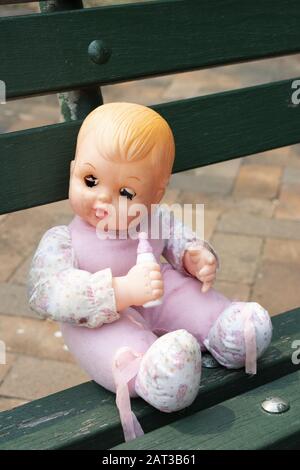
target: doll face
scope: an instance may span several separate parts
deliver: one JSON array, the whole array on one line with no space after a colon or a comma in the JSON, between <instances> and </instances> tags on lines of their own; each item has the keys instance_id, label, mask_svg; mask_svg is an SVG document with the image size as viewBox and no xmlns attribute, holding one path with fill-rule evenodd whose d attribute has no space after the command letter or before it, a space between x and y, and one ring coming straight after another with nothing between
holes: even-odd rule
<instances>
[{"instance_id":1,"label":"doll face","mask_svg":"<svg viewBox=\"0 0 300 470\"><path fill-rule=\"evenodd\" d=\"M110 161L102 157L97 148L94 133L90 132L80 143L77 149L76 159L73 163L70 180L69 199L74 212L91 225L95 227L109 225L109 230L122 230L127 229L128 225L134 225L134 221L139 214L128 215L133 204L143 204L150 214L151 204L157 204L163 196L162 181L156 175L150 158L146 158L140 161L130 162L120 162Z\"/></svg>"}]
</instances>

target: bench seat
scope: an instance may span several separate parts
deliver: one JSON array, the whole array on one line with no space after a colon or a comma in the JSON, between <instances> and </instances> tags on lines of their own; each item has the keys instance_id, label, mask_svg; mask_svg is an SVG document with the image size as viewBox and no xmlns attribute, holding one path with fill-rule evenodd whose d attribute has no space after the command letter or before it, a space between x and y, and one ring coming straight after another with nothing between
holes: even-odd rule
<instances>
[{"instance_id":1,"label":"bench seat","mask_svg":"<svg viewBox=\"0 0 300 470\"><path fill-rule=\"evenodd\" d=\"M258 363L258 374L254 376L245 375L244 370L228 370L222 367L214 369L203 369L203 377L197 400L187 409L176 413L168 414L157 411L141 399L132 399L132 408L147 435L137 440L137 448L154 448L157 436L167 430L167 436L175 425L175 433L182 428L183 435L189 420L197 422L198 417L212 415L216 421L219 415L221 423L224 418L224 429L222 435L224 439L224 445L240 445L239 439L234 442L225 433L231 433L237 427L226 424L228 416L221 411L227 407L234 413L238 423L244 417L241 408L244 403L246 413L248 405L248 397L259 402L272 391L293 402L295 391L295 382L300 365L292 364L292 342L300 338L300 309L298 308L272 318L274 333L272 343L264 356ZM120 444L130 448L135 448L133 443L122 444L124 439L115 402L115 395L102 388L93 382L88 382L8 411L0 413L0 449L110 449ZM201 425L198 432L196 431L188 448L197 448L206 442ZM291 411L296 414L300 401L292 404ZM217 438L218 426L215 431L216 446L221 445ZM176 438L174 444L170 447L176 449ZM170 446L168 441L161 446ZM252 446L259 445L253 441ZM146 443L140 443L144 438ZM240 400L233 398L240 396ZM298 418L298 432L300 431Z\"/></svg>"},{"instance_id":2,"label":"bench seat","mask_svg":"<svg viewBox=\"0 0 300 470\"><path fill-rule=\"evenodd\" d=\"M212 450L242 450L299 449L300 443L300 370L281 378L208 408L158 429L134 441L116 446L112 450ZM287 412L280 414L270 414L262 410L260 405L267 398L278 395L289 396L290 408Z\"/></svg>"}]
</instances>

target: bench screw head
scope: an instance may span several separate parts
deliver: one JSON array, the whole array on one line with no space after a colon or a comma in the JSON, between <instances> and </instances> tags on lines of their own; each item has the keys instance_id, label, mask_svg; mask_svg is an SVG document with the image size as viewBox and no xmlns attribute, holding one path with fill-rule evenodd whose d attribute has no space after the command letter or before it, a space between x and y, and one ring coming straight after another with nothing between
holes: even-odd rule
<instances>
[{"instance_id":1,"label":"bench screw head","mask_svg":"<svg viewBox=\"0 0 300 470\"><path fill-rule=\"evenodd\" d=\"M280 397L268 397L263 401L261 405L262 409L269 413L276 414L285 412L289 410L290 406L289 402L286 400Z\"/></svg>"},{"instance_id":2,"label":"bench screw head","mask_svg":"<svg viewBox=\"0 0 300 470\"><path fill-rule=\"evenodd\" d=\"M102 64L107 62L111 55L111 51L105 44L102 40L94 40L89 44L88 49L88 54L90 58L94 63L98 64Z\"/></svg>"}]
</instances>

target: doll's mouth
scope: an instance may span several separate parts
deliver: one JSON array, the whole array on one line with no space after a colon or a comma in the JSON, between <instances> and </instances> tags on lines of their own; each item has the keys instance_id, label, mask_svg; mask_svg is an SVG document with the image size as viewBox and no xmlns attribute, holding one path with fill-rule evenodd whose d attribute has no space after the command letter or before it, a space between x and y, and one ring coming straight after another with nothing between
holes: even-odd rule
<instances>
[{"instance_id":1,"label":"doll's mouth","mask_svg":"<svg viewBox=\"0 0 300 470\"><path fill-rule=\"evenodd\" d=\"M95 214L97 218L101 220L105 218L108 214L108 211L107 211L103 209L98 208L97 210L96 208Z\"/></svg>"}]
</instances>

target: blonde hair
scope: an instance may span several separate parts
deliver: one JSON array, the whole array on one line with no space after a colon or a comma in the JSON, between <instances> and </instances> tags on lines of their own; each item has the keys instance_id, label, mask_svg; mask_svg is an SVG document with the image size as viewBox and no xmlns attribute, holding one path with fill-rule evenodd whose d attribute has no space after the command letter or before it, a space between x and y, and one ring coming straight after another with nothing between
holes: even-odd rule
<instances>
[{"instance_id":1,"label":"blonde hair","mask_svg":"<svg viewBox=\"0 0 300 470\"><path fill-rule=\"evenodd\" d=\"M150 157L155 168L160 175L168 175L171 173L175 155L175 145L172 131L167 122L162 116L150 108L139 104L123 102L115 102L102 105L98 107L89 114L84 121L80 129L77 140L77 147L84 137L92 131L96 132L97 143L97 147L102 157L112 161L121 162L132 162L141 160Z\"/></svg>"}]
</instances>

